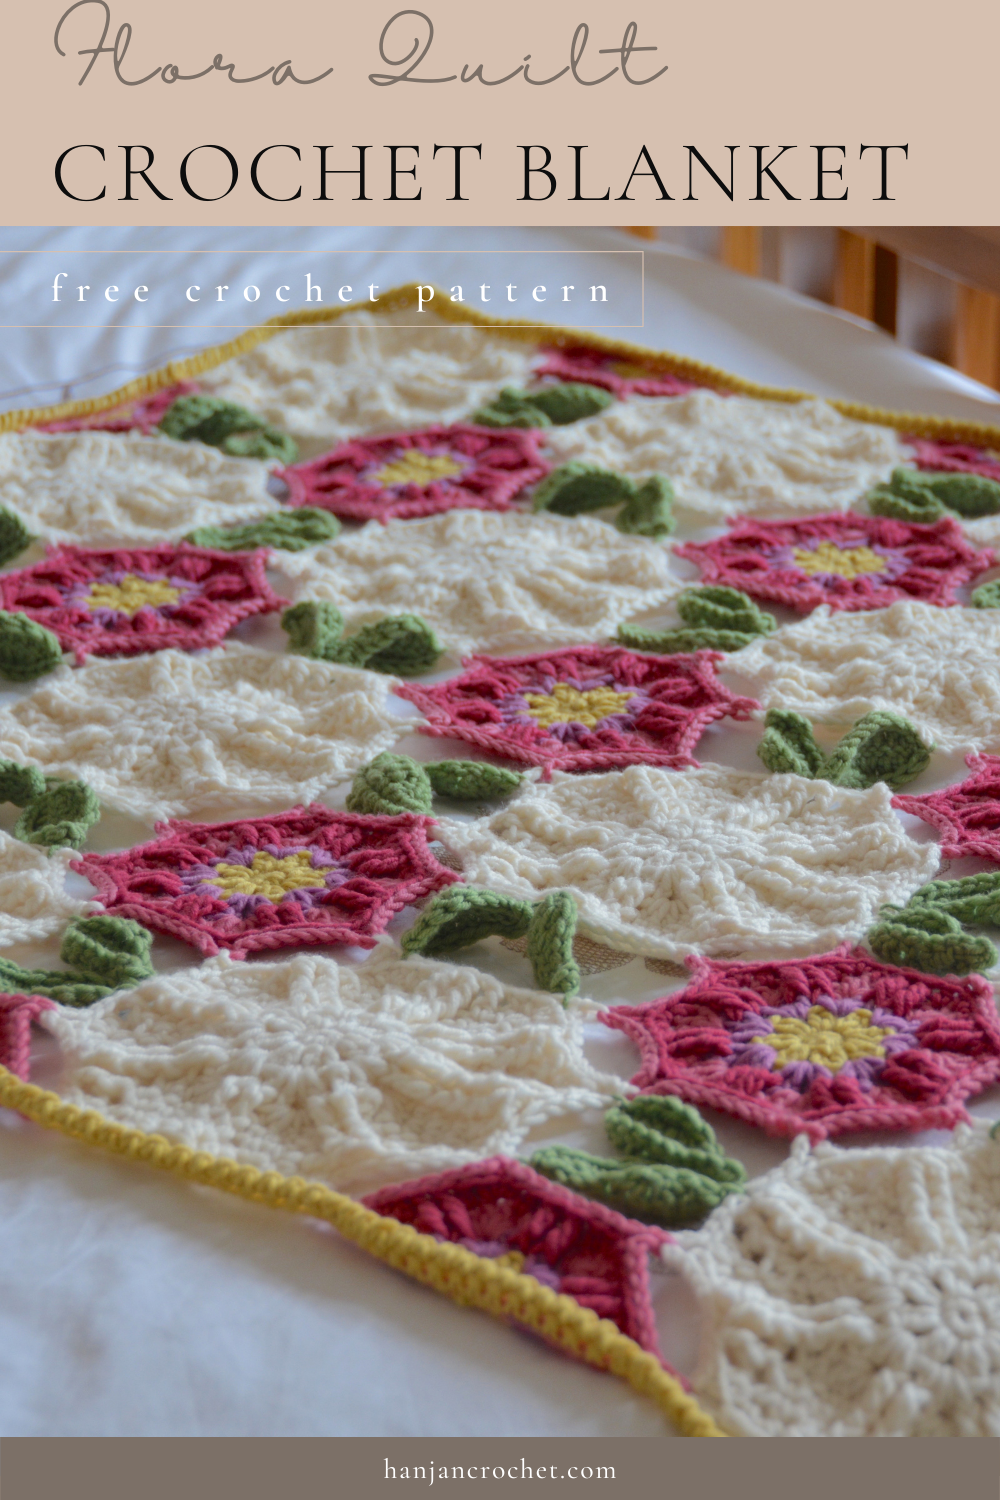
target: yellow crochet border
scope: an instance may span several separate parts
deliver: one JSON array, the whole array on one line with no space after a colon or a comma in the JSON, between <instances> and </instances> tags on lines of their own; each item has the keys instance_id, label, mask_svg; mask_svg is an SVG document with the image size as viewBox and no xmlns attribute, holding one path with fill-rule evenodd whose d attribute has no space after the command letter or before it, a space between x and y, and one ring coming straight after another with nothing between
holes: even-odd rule
<instances>
[{"instance_id":1,"label":"yellow crochet border","mask_svg":"<svg viewBox=\"0 0 1000 1500\"><path fill-rule=\"evenodd\" d=\"M97 1113L64 1102L57 1094L27 1083L0 1065L0 1106L14 1110L37 1124L113 1154L266 1206L323 1220L368 1253L457 1303L526 1325L575 1358L619 1376L638 1393L652 1400L683 1436L727 1436L658 1361L613 1324L534 1279L454 1245L440 1242L318 1183L255 1168L169 1142L166 1138L119 1125Z\"/></svg>"},{"instance_id":2,"label":"yellow crochet border","mask_svg":"<svg viewBox=\"0 0 1000 1500\"><path fill-rule=\"evenodd\" d=\"M250 350L284 329L334 323L350 314L369 309L368 304L359 303L333 308L303 309L274 318L228 342L204 350L184 360L175 361L102 396L0 414L0 433L13 432L41 423L93 414L153 393L181 381L193 379ZM815 398L808 392L772 387L749 381L701 361L555 325L541 329L495 318L450 300L447 294L436 288L434 311L445 322L481 327L520 342L538 343L542 340L552 346L584 345L630 361L639 361L654 372L672 373L725 391L758 399L791 403ZM1000 425L891 411L856 402L828 398L829 404L846 417L888 427L903 433L1000 449ZM379 312L396 312L415 305L417 283L407 283L379 297Z\"/></svg>"}]
</instances>

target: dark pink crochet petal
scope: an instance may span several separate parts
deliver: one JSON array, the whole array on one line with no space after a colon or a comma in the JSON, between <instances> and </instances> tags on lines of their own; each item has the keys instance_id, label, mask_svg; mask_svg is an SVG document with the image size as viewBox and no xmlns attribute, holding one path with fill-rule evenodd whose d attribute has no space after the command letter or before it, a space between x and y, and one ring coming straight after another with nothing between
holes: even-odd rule
<instances>
[{"instance_id":1,"label":"dark pink crochet petal","mask_svg":"<svg viewBox=\"0 0 1000 1500\"><path fill-rule=\"evenodd\" d=\"M181 544L127 549L85 549L72 546L50 547L44 560L30 567L0 574L0 608L24 613L54 633L65 650L73 650L78 664L91 654L99 656L131 655L173 648L190 651L218 645L236 623L250 616L280 609L289 602L274 593L264 573L269 554L265 548L251 553L231 553ZM152 602L134 611L107 606L105 601L122 596L108 593L129 579L152 586ZM158 587L164 602L155 603Z\"/></svg>"},{"instance_id":2,"label":"dark pink crochet petal","mask_svg":"<svg viewBox=\"0 0 1000 1500\"><path fill-rule=\"evenodd\" d=\"M902 440L912 446L917 467L921 470L974 473L1000 482L1000 459L988 450L968 444L910 437L906 437Z\"/></svg>"},{"instance_id":3,"label":"dark pink crochet petal","mask_svg":"<svg viewBox=\"0 0 1000 1500\"><path fill-rule=\"evenodd\" d=\"M931 525L913 524L885 517L863 516L849 512L786 521L760 522L744 518L731 522L727 535L705 543L685 543L674 550L700 567L704 583L734 587L757 599L807 613L824 603L834 610L872 610L908 597L939 606L956 604L955 591L994 564L992 549L976 549L950 517ZM836 568L851 572L851 557L871 562L873 569L852 577L838 575ZM827 558L831 564L830 572L822 566ZM877 572L873 558L882 564ZM816 559L805 566L805 557Z\"/></svg>"},{"instance_id":4,"label":"dark pink crochet petal","mask_svg":"<svg viewBox=\"0 0 1000 1500\"><path fill-rule=\"evenodd\" d=\"M226 948L233 956L315 944L347 944L371 948L397 911L460 879L436 860L426 840L434 819L409 814L387 817L337 812L317 803L273 816L219 824L197 824L174 820L157 826L157 839L145 845L111 855L84 854L72 867L93 883L105 909L117 916L133 918L152 930L181 938L208 956ZM259 858L269 868L296 872L287 878L288 889L268 895L228 894L227 877L235 869L252 868Z\"/></svg>"},{"instance_id":5,"label":"dark pink crochet petal","mask_svg":"<svg viewBox=\"0 0 1000 1500\"><path fill-rule=\"evenodd\" d=\"M420 732L435 736L456 738L520 764L580 772L647 764L680 768L699 764L691 753L709 723L726 716L744 720L759 706L755 700L733 694L716 676L716 663L724 659L721 653L707 651L663 657L632 653L620 647L583 646L513 658L471 656L462 663L470 670L433 687L407 682L396 691L414 703L429 722ZM569 720L549 726L539 720L540 699L574 703L573 693L582 695L581 711L595 719L594 724Z\"/></svg>"},{"instance_id":6,"label":"dark pink crochet petal","mask_svg":"<svg viewBox=\"0 0 1000 1500\"><path fill-rule=\"evenodd\" d=\"M641 373L634 360L627 362L614 355L582 345L560 349L543 349L544 362L535 368L535 374L541 379L590 384L610 391L621 400L633 395L650 396L679 396L698 388L698 384L669 373L652 371Z\"/></svg>"},{"instance_id":7,"label":"dark pink crochet petal","mask_svg":"<svg viewBox=\"0 0 1000 1500\"><path fill-rule=\"evenodd\" d=\"M316 459L277 471L289 489L289 505L325 508L343 519L358 520L412 519L463 507L497 511L507 510L516 496L543 477L552 466L539 453L540 434L530 429L494 429L461 424L448 427L434 426L410 432L353 440ZM448 460L456 471L425 482L390 483L379 478L388 467L405 462L408 455Z\"/></svg>"},{"instance_id":8,"label":"dark pink crochet petal","mask_svg":"<svg viewBox=\"0 0 1000 1500\"><path fill-rule=\"evenodd\" d=\"M199 388L195 382L181 382L163 391L84 416L60 420L40 425L36 430L50 433L98 430L117 432L137 430L148 436L152 433L170 406L181 397L195 393Z\"/></svg>"},{"instance_id":9,"label":"dark pink crochet petal","mask_svg":"<svg viewBox=\"0 0 1000 1500\"><path fill-rule=\"evenodd\" d=\"M56 1008L51 1000L37 995L11 994L0 994L0 1064L21 1079L28 1081L30 1068L30 1035L32 1022L44 1011Z\"/></svg>"},{"instance_id":10,"label":"dark pink crochet petal","mask_svg":"<svg viewBox=\"0 0 1000 1500\"><path fill-rule=\"evenodd\" d=\"M781 1137L805 1133L815 1140L856 1131L949 1128L968 1118L964 1102L1000 1079L1000 1027L991 984L981 977L943 978L880 963L861 950L843 946L821 957L786 962L734 963L689 958L695 978L682 990L643 1006L614 1006L598 1018L632 1038L643 1060L632 1083L644 1093L674 1094L697 1106L718 1109ZM822 1036L822 1028L860 1010L869 1014L856 1020L867 1031L864 1054L827 1067L811 1053L804 1061L789 1061L772 1045L786 1025L811 1026L810 1036ZM820 1029L808 1018L820 1015Z\"/></svg>"},{"instance_id":11,"label":"dark pink crochet petal","mask_svg":"<svg viewBox=\"0 0 1000 1500\"><path fill-rule=\"evenodd\" d=\"M941 856L946 859L974 856L1000 864L1000 756L973 753L966 756L966 763L974 773L960 783L925 795L896 795L892 805L921 819L941 832Z\"/></svg>"},{"instance_id":12,"label":"dark pink crochet petal","mask_svg":"<svg viewBox=\"0 0 1000 1500\"><path fill-rule=\"evenodd\" d=\"M457 1243L492 1259L514 1250L525 1257L524 1271L613 1321L620 1330L662 1361L650 1293L648 1259L672 1238L658 1228L639 1223L546 1179L525 1164L501 1156L460 1168L380 1190L362 1200L366 1206L442 1240Z\"/></svg>"}]
</instances>

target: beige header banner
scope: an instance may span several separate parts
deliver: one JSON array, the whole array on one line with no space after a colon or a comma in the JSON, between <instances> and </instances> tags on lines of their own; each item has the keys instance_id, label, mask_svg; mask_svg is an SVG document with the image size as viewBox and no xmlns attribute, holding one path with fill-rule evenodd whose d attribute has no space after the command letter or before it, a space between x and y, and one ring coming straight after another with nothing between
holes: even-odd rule
<instances>
[{"instance_id":1,"label":"beige header banner","mask_svg":"<svg viewBox=\"0 0 1000 1500\"><path fill-rule=\"evenodd\" d=\"M843 0L835 9L782 0L665 6L658 0L627 0L620 6L586 0L424 1L404 9L394 0L350 4L313 0L175 0L168 6L146 0L15 0L5 15L4 219L7 224L409 224L456 225L761 223L1000 223L1000 179L989 167L996 130L993 75L1000 31L1000 8L956 0L944 12L922 0L903 8L877 0Z\"/></svg>"}]
</instances>

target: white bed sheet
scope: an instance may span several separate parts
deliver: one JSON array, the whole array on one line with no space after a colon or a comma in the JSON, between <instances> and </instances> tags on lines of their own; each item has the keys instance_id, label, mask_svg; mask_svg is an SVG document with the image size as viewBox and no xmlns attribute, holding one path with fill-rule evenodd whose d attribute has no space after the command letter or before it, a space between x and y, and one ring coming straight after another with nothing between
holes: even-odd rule
<instances>
[{"instance_id":1,"label":"white bed sheet","mask_svg":"<svg viewBox=\"0 0 1000 1500\"><path fill-rule=\"evenodd\" d=\"M108 1159L0 1112L0 1433L7 1435L664 1435L659 1413L616 1380L571 1363L532 1337L456 1307L380 1265L323 1229ZM769 284L749 280L670 250L651 249L645 259L646 327L624 335L641 344L692 354L749 377L904 409L1000 421L1000 396L903 348L876 330ZM191 329L59 329L42 326L7 329L0 351L0 409L94 393L216 339L210 321ZM466 251L508 249L532 252L635 247L616 231L254 230L239 236L261 278L273 273L285 248L365 253L364 267L385 287L409 279L447 281ZM150 250L175 250L174 275L195 271L194 252L234 243L236 232L40 230L0 230L0 322L13 322L34 281L30 262L11 257L17 250L127 250L130 270L141 281ZM697 1331L693 1308L680 1283L657 1277L657 1307L665 1353L682 1369L692 1367ZM636 962L585 981L585 992L602 1001L649 999L674 987ZM726 1146L757 1173L784 1158L786 1146L721 1117L713 1119ZM590 1050L595 1062L628 1076L635 1066L629 1042L593 1027ZM754 768L752 726L715 734L709 758ZM603 1134L597 1118L576 1120L560 1138L599 1151ZM513 982L526 982L523 960L497 950L484 962ZM121 255L92 262L95 283L113 279ZM1000 1116L1000 1089L973 1104L976 1114ZM164 944L158 965L192 961L180 945ZM434 747L416 737L399 748L430 759ZM44 1051L36 1081L47 1081Z\"/></svg>"}]
</instances>

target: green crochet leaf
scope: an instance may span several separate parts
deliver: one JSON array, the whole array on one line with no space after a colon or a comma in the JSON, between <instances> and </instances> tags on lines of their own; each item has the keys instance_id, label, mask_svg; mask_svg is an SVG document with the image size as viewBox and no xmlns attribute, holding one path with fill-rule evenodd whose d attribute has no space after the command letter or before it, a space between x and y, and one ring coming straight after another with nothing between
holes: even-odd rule
<instances>
[{"instance_id":1,"label":"green crochet leaf","mask_svg":"<svg viewBox=\"0 0 1000 1500\"><path fill-rule=\"evenodd\" d=\"M28 547L36 539L17 515L4 507L0 507L0 566L6 565Z\"/></svg>"},{"instance_id":2,"label":"green crochet leaf","mask_svg":"<svg viewBox=\"0 0 1000 1500\"><path fill-rule=\"evenodd\" d=\"M775 617L761 610L745 593L726 586L706 585L685 590L677 597L676 608L686 627L654 631L626 624L619 627L616 639L630 648L667 654L708 649L730 652L737 651L750 644L759 636L771 633L776 627Z\"/></svg>"},{"instance_id":3,"label":"green crochet leaf","mask_svg":"<svg viewBox=\"0 0 1000 1500\"><path fill-rule=\"evenodd\" d=\"M936 521L948 511L967 519L998 513L1000 509L1000 484L984 476L961 473L937 473L899 467L895 469L888 483L877 486L866 496L871 512L903 520L926 523Z\"/></svg>"},{"instance_id":4,"label":"green crochet leaf","mask_svg":"<svg viewBox=\"0 0 1000 1500\"><path fill-rule=\"evenodd\" d=\"M451 760L438 763L426 763L423 768L435 793L458 801L485 801L504 798L510 795L520 786L523 779L522 774L504 767L482 762Z\"/></svg>"},{"instance_id":5,"label":"green crochet leaf","mask_svg":"<svg viewBox=\"0 0 1000 1500\"><path fill-rule=\"evenodd\" d=\"M335 538L341 529L339 520L328 511L318 508L302 507L273 514L257 522L242 525L201 527L187 534L184 540L196 546L233 552L248 551L263 547L292 552L297 552Z\"/></svg>"},{"instance_id":6,"label":"green crochet leaf","mask_svg":"<svg viewBox=\"0 0 1000 1500\"><path fill-rule=\"evenodd\" d=\"M648 1165L595 1157L585 1152L562 1146L554 1146L537 1151L530 1159L530 1165L541 1174L581 1194L595 1199L631 1218L673 1228L700 1222L729 1195L732 1189L697 1172L682 1168L659 1165Z\"/></svg>"},{"instance_id":7,"label":"green crochet leaf","mask_svg":"<svg viewBox=\"0 0 1000 1500\"><path fill-rule=\"evenodd\" d=\"M355 635L345 638L343 616L335 605L327 601L303 601L284 612L281 623L289 637L290 648L313 658L390 674L416 675L432 668L444 649L433 632L418 616L410 614L390 616L375 624L362 627Z\"/></svg>"},{"instance_id":8,"label":"green crochet leaf","mask_svg":"<svg viewBox=\"0 0 1000 1500\"><path fill-rule=\"evenodd\" d=\"M22 612L0 611L0 675L12 681L28 681L53 670L62 663L63 650L55 634Z\"/></svg>"},{"instance_id":9,"label":"green crochet leaf","mask_svg":"<svg viewBox=\"0 0 1000 1500\"><path fill-rule=\"evenodd\" d=\"M827 780L835 785L853 789L865 789L883 780L895 791L920 774L930 763L930 751L906 718L884 710L872 711L857 722L828 757L824 756L815 739L812 727L807 719L791 711L772 709L765 716L765 731L757 750L758 756L770 771Z\"/></svg>"},{"instance_id":10,"label":"green crochet leaf","mask_svg":"<svg viewBox=\"0 0 1000 1500\"><path fill-rule=\"evenodd\" d=\"M720 1183L738 1187L746 1182L746 1173L741 1163L726 1156L713 1130L694 1107L671 1095L646 1094L615 1104L605 1115L605 1128L612 1143L627 1157L698 1172Z\"/></svg>"},{"instance_id":11,"label":"green crochet leaf","mask_svg":"<svg viewBox=\"0 0 1000 1500\"><path fill-rule=\"evenodd\" d=\"M298 456L297 446L291 437L274 428L245 408L219 397L195 394L178 398L168 409L159 423L158 430L167 437L182 441L198 440L235 456L252 457L286 464L295 462Z\"/></svg>"},{"instance_id":12,"label":"green crochet leaf","mask_svg":"<svg viewBox=\"0 0 1000 1500\"><path fill-rule=\"evenodd\" d=\"M816 741L810 721L793 711L772 709L766 713L764 734L757 748L757 754L768 770L780 774L794 774L811 779L822 774L825 758Z\"/></svg>"},{"instance_id":13,"label":"green crochet leaf","mask_svg":"<svg viewBox=\"0 0 1000 1500\"><path fill-rule=\"evenodd\" d=\"M669 480L662 476L652 476L644 482L622 506L615 520L616 527L623 533L644 536L656 540L666 537L674 530L676 523L672 513L673 490Z\"/></svg>"},{"instance_id":14,"label":"green crochet leaf","mask_svg":"<svg viewBox=\"0 0 1000 1500\"><path fill-rule=\"evenodd\" d=\"M619 1100L604 1116L610 1141L622 1151L626 1160L605 1159L562 1146L546 1148L532 1156L530 1164L539 1172L587 1196L593 1197L632 1217L674 1227L700 1221L731 1193L741 1189L747 1178L742 1164L725 1156L712 1129L693 1107L670 1095L640 1095L628 1102Z\"/></svg>"},{"instance_id":15,"label":"green crochet leaf","mask_svg":"<svg viewBox=\"0 0 1000 1500\"><path fill-rule=\"evenodd\" d=\"M409 757L384 751L356 773L345 803L348 810L357 813L395 816L403 813L428 814L432 811L432 785L424 767Z\"/></svg>"},{"instance_id":16,"label":"green crochet leaf","mask_svg":"<svg viewBox=\"0 0 1000 1500\"><path fill-rule=\"evenodd\" d=\"M61 1004L77 1007L89 1006L114 991L107 986L78 979L74 974L66 971L28 970L7 959L0 957L0 994L33 994L45 996Z\"/></svg>"},{"instance_id":17,"label":"green crochet leaf","mask_svg":"<svg viewBox=\"0 0 1000 1500\"><path fill-rule=\"evenodd\" d=\"M414 953L432 957L443 956L467 947L489 936L495 935L511 938L522 937L528 932L534 910L531 903L477 888L461 885L453 885L436 894L422 911L415 924L402 937L401 944L404 954Z\"/></svg>"},{"instance_id":18,"label":"green crochet leaf","mask_svg":"<svg viewBox=\"0 0 1000 1500\"><path fill-rule=\"evenodd\" d=\"M68 925L60 949L60 956L64 962L73 965L80 979L115 989L134 985L155 973L150 955L154 935L136 921L102 914L96 916L75 918Z\"/></svg>"},{"instance_id":19,"label":"green crochet leaf","mask_svg":"<svg viewBox=\"0 0 1000 1500\"><path fill-rule=\"evenodd\" d=\"M62 782L50 780L41 793L28 801L14 828L14 836L25 842L50 848L61 847L81 848L89 829L101 818L101 808L97 796L87 784L78 780Z\"/></svg>"},{"instance_id":20,"label":"green crochet leaf","mask_svg":"<svg viewBox=\"0 0 1000 1500\"><path fill-rule=\"evenodd\" d=\"M553 470L536 488L533 495L532 506L534 511L547 510L559 515L572 516L591 511L615 506L633 498L636 493L635 485L625 476L582 461L572 461Z\"/></svg>"},{"instance_id":21,"label":"green crochet leaf","mask_svg":"<svg viewBox=\"0 0 1000 1500\"><path fill-rule=\"evenodd\" d=\"M544 428L556 425L566 425L591 416L606 408L614 399L612 395L600 388L580 383L567 382L539 388L531 392L512 386L504 387L494 399L475 412L470 420L475 424L492 427L527 427Z\"/></svg>"},{"instance_id":22,"label":"green crochet leaf","mask_svg":"<svg viewBox=\"0 0 1000 1500\"><path fill-rule=\"evenodd\" d=\"M578 993L580 985L580 971L573 955L573 943L577 922L577 909L575 900L569 892L557 891L547 895L534 907L527 933L527 955L539 988L568 997Z\"/></svg>"},{"instance_id":23,"label":"green crochet leaf","mask_svg":"<svg viewBox=\"0 0 1000 1500\"><path fill-rule=\"evenodd\" d=\"M985 938L966 934L955 918L933 906L900 909L885 906L876 926L868 931L867 941L873 952L885 962L904 967L912 967L929 973L962 975L989 970L999 960L996 948Z\"/></svg>"},{"instance_id":24,"label":"green crochet leaf","mask_svg":"<svg viewBox=\"0 0 1000 1500\"><path fill-rule=\"evenodd\" d=\"M994 580L980 586L972 592L970 603L974 608L1000 608L1000 580Z\"/></svg>"},{"instance_id":25,"label":"green crochet leaf","mask_svg":"<svg viewBox=\"0 0 1000 1500\"><path fill-rule=\"evenodd\" d=\"M35 767L21 765L9 760L0 760L0 802L10 802L20 807L24 807L35 798L43 795L46 790L46 778L42 771Z\"/></svg>"},{"instance_id":26,"label":"green crochet leaf","mask_svg":"<svg viewBox=\"0 0 1000 1500\"><path fill-rule=\"evenodd\" d=\"M989 926L1000 926L1000 871L988 871L951 881L933 881L922 887L910 897L907 908L920 909L930 907L946 913L962 923Z\"/></svg>"},{"instance_id":27,"label":"green crochet leaf","mask_svg":"<svg viewBox=\"0 0 1000 1500\"><path fill-rule=\"evenodd\" d=\"M571 382L561 382L539 388L527 394L527 398L534 407L542 412L554 426L568 425L595 415L604 410L614 402L614 396L602 388L585 383Z\"/></svg>"}]
</instances>

